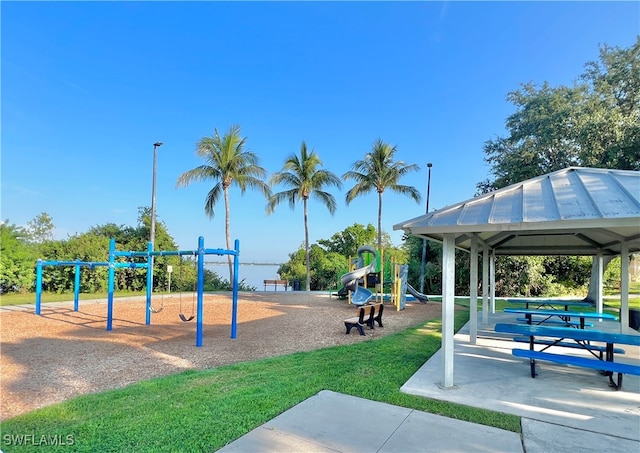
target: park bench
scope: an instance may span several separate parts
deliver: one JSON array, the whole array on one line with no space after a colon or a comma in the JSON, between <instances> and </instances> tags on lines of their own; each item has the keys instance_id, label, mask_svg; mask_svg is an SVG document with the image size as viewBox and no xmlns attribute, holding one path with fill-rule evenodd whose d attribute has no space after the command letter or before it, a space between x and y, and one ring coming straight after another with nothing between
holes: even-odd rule
<instances>
[{"instance_id":1,"label":"park bench","mask_svg":"<svg viewBox=\"0 0 640 453\"><path fill-rule=\"evenodd\" d=\"M593 369L601 371L608 375L610 382L610 386L618 390L622 387L622 380L623 374L630 374L640 376L640 366L618 362L606 361L595 359L544 352L520 349L514 349L511 353L515 356L529 358L531 367L531 374L533 379L537 374L535 371L535 360L543 360L558 363ZM613 382L613 373L618 373L617 378L617 382Z\"/></svg>"},{"instance_id":2,"label":"park bench","mask_svg":"<svg viewBox=\"0 0 640 453\"><path fill-rule=\"evenodd\" d=\"M496 324L495 332L510 333L528 336L530 346L529 350L514 348L512 352L513 356L530 358L530 369L532 378L536 377L536 360L540 360L598 370L602 372L609 377L610 385L618 391L622 386L622 378L624 374L640 375L640 365L614 362L614 353L620 353L625 351L615 347L615 343L640 346L640 336L636 335L559 327L547 327L536 325L508 324ZM578 356L558 353L544 352L550 345L566 347L569 342L562 341L566 339L573 340L576 346L589 351L595 358ZM533 350L535 345L548 343L550 338L557 339L540 351ZM606 343L606 347L591 345L591 341ZM617 383L613 379L613 373L617 373ZM601 359L603 347L605 354L605 360ZM600 357L594 355L594 351L600 352ZM515 337L514 341L520 341L520 337ZM542 341L540 337L546 338Z\"/></svg>"},{"instance_id":3,"label":"park bench","mask_svg":"<svg viewBox=\"0 0 640 453\"><path fill-rule=\"evenodd\" d=\"M375 322L377 322L380 327L384 327L382 323L382 316L384 309L384 305L381 303L375 303L373 304L367 304L357 307L356 316L347 319L343 322L346 328L346 334L350 333L351 329L355 327L359 331L360 335L365 335L363 327L366 325L371 329L375 329Z\"/></svg>"},{"instance_id":4,"label":"park bench","mask_svg":"<svg viewBox=\"0 0 640 453\"><path fill-rule=\"evenodd\" d=\"M605 359L603 355L606 351L606 346L597 345L590 343L561 341L561 339L544 339L534 338L534 344L536 345L545 346L538 351L543 352L553 346L577 349L582 349L598 353L597 357L601 360ZM525 336L517 336L513 338L513 342L526 343L531 343L531 337ZM625 354L625 350L620 348L614 348L613 352L616 354Z\"/></svg>"},{"instance_id":5,"label":"park bench","mask_svg":"<svg viewBox=\"0 0 640 453\"><path fill-rule=\"evenodd\" d=\"M267 290L267 286L273 286L273 290L276 291L279 285L283 287L285 291L287 290L288 286L288 281L286 280L264 280L264 288L265 292Z\"/></svg>"}]
</instances>

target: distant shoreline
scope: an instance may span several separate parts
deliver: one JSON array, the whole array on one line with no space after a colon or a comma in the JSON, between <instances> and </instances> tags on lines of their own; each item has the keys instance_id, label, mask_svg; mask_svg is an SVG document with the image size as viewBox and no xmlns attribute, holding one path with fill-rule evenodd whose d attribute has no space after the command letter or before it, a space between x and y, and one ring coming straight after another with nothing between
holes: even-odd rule
<instances>
[{"instance_id":1,"label":"distant shoreline","mask_svg":"<svg viewBox=\"0 0 640 453\"><path fill-rule=\"evenodd\" d=\"M244 265L269 266L279 266L283 264L284 263L279 263L259 262L242 262L239 264ZM228 261L206 261L205 264L208 265L228 265Z\"/></svg>"}]
</instances>

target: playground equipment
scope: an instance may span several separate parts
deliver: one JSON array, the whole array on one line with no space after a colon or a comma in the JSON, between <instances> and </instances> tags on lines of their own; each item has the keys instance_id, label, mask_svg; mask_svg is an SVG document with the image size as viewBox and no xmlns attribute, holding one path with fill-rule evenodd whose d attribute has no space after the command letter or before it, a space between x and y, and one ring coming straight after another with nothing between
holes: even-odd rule
<instances>
[{"instance_id":1,"label":"playground equipment","mask_svg":"<svg viewBox=\"0 0 640 453\"><path fill-rule=\"evenodd\" d=\"M405 309L407 298L407 292L422 304L428 302L428 296L418 291L407 282L408 274L408 265L404 264L394 264L393 278L391 282L391 301L396 307L398 311Z\"/></svg>"},{"instance_id":2,"label":"playground equipment","mask_svg":"<svg viewBox=\"0 0 640 453\"><path fill-rule=\"evenodd\" d=\"M149 310L153 313L161 313L164 308L164 288L161 293L160 300L161 300L160 305L159 307L154 307L152 303L149 304Z\"/></svg>"},{"instance_id":3,"label":"playground equipment","mask_svg":"<svg viewBox=\"0 0 640 453\"><path fill-rule=\"evenodd\" d=\"M384 249L378 253L374 247L364 246L358 249L358 258L351 271L344 274L341 278L343 287L335 294L341 299L345 299L351 295L350 302L355 305L363 305L369 302L374 298L376 302L390 301L398 311L405 309L407 300L416 300L422 303L428 303L428 296L420 292L407 282L408 265L397 263L393 257L389 260L384 259ZM373 259L366 264L363 256L365 252L373 255ZM384 285L390 285L390 293L384 294ZM362 278L364 286L357 284ZM389 280L385 280L385 275L390 275ZM368 289L375 287L375 293ZM370 277L375 277L375 281L372 282Z\"/></svg>"},{"instance_id":4,"label":"playground equipment","mask_svg":"<svg viewBox=\"0 0 640 453\"><path fill-rule=\"evenodd\" d=\"M373 293L369 290L359 285L359 280L365 278L368 274L376 272L377 262L377 252L373 247L367 246L358 247L357 253L359 257L356 269L343 275L341 278L341 282L344 288L351 291L351 303L355 305L364 305L372 299ZM365 265L363 255L365 253L369 253L373 255L373 259L369 265Z\"/></svg>"},{"instance_id":5,"label":"playground equipment","mask_svg":"<svg viewBox=\"0 0 640 453\"><path fill-rule=\"evenodd\" d=\"M42 287L42 272L44 266L75 266L74 283L74 311L78 311L79 307L79 298L81 274L81 268L86 267L90 269L101 266L109 266L109 262L86 262L78 260L72 261L44 260L38 259L36 265L36 314L40 315L40 310Z\"/></svg>"},{"instance_id":6,"label":"playground equipment","mask_svg":"<svg viewBox=\"0 0 640 453\"><path fill-rule=\"evenodd\" d=\"M428 301L428 297L427 295L420 292L407 282L406 284L406 288L407 292L413 296L418 300L423 303L429 302Z\"/></svg>"},{"instance_id":7,"label":"playground equipment","mask_svg":"<svg viewBox=\"0 0 640 453\"><path fill-rule=\"evenodd\" d=\"M196 282L194 282L194 286L193 290L191 314L188 317L184 314L182 306L182 292L180 293L179 298L179 318L184 322L188 322L194 319L195 307ZM180 279L182 282L182 260L179 266L179 273Z\"/></svg>"},{"instance_id":8,"label":"playground equipment","mask_svg":"<svg viewBox=\"0 0 640 453\"><path fill-rule=\"evenodd\" d=\"M179 318L184 322L188 322L194 319L195 316L193 306L192 307L191 313L188 317L183 313L182 306L182 295L180 295L180 309Z\"/></svg>"},{"instance_id":9,"label":"playground equipment","mask_svg":"<svg viewBox=\"0 0 640 453\"><path fill-rule=\"evenodd\" d=\"M115 251L115 239L110 239L109 254L109 262L53 261L37 260L36 267L36 302L35 313L40 316L41 308L42 284L42 274L44 266L76 266L74 297L74 311L78 311L78 300L80 285L80 267L108 266L107 332L112 330L113 312L113 301L115 281L115 269L120 268L147 268L146 307L146 325L150 324L153 311L151 305L151 292L153 281L151 257L156 256L181 256L188 255L197 256L197 299L196 322L196 347L202 347L203 319L204 265L204 255L232 255L234 259L234 274L232 296L231 338L235 339L237 335L237 309L238 287L239 253L239 241L235 239L234 250L218 249L205 249L204 244L204 237L199 237L197 250L159 251L152 251L152 242L148 242L148 251ZM147 263L125 262L116 262L117 257L126 257L130 259L137 257L147 257ZM182 306L180 306L180 318L184 321L190 320L182 312Z\"/></svg>"}]
</instances>

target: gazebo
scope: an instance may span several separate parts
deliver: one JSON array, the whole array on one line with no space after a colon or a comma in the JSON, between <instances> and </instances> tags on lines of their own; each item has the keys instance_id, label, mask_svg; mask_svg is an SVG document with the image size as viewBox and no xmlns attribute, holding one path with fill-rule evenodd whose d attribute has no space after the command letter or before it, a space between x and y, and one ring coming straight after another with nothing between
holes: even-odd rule
<instances>
[{"instance_id":1,"label":"gazebo","mask_svg":"<svg viewBox=\"0 0 640 453\"><path fill-rule=\"evenodd\" d=\"M483 322L488 323L487 298L494 310L495 264L496 255L553 255L594 256L598 271L597 308L602 312L602 291L603 257L609 255L621 255L621 330L628 329L629 269L629 253L640 251L640 172L636 171L572 167L534 178L428 213L394 225L393 229L443 244L442 317L443 387L453 387L454 363L453 323L454 303L455 248L470 252L470 342L475 343L477 336L477 306L478 258L482 254Z\"/></svg>"}]
</instances>

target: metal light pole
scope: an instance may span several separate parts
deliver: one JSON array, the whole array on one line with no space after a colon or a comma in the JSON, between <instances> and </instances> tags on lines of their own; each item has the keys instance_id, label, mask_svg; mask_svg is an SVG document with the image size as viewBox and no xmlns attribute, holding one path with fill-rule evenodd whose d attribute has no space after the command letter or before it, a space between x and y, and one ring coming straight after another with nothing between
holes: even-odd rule
<instances>
[{"instance_id":1,"label":"metal light pole","mask_svg":"<svg viewBox=\"0 0 640 453\"><path fill-rule=\"evenodd\" d=\"M424 289L425 267L426 263L427 241L423 237L423 242L421 262L420 283L420 292L424 294ZM428 171L427 193L426 202L426 214L428 214L429 210L430 186L431 175L431 171L432 163L427 163Z\"/></svg>"},{"instance_id":2,"label":"metal light pole","mask_svg":"<svg viewBox=\"0 0 640 453\"><path fill-rule=\"evenodd\" d=\"M157 148L163 145L162 141L154 143L153 164L152 192L151 213L150 241L152 245L152 252L155 248L155 231L156 203L156 176ZM151 260L152 268L153 266L153 257L152 255Z\"/></svg>"}]
</instances>

